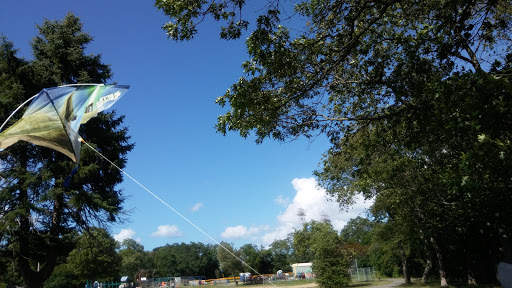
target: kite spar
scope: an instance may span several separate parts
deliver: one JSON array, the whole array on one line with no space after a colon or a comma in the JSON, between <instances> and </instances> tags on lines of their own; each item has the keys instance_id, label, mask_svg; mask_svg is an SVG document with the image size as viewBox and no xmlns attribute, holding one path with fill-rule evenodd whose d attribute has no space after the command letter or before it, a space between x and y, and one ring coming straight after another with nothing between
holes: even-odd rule
<instances>
[{"instance_id":1,"label":"kite spar","mask_svg":"<svg viewBox=\"0 0 512 288\"><path fill-rule=\"evenodd\" d=\"M36 94L28 99L19 106L11 113L0 127L0 132L1 132L3 128L8 122L15 114L18 110L19 110L25 105L37 96L39 94Z\"/></svg>"}]
</instances>

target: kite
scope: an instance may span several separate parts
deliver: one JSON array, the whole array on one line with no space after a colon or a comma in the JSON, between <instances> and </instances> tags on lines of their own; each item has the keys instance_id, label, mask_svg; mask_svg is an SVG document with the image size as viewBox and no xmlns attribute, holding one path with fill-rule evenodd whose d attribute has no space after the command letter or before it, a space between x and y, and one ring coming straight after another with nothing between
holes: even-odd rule
<instances>
[{"instance_id":1,"label":"kite","mask_svg":"<svg viewBox=\"0 0 512 288\"><path fill-rule=\"evenodd\" d=\"M56 87L45 88L30 99L33 99L21 119L0 134L0 151L21 140L56 150L71 158L75 163L79 163L81 143L82 140L78 133L80 125L85 123L100 112L110 107L126 93L130 86L124 85L82 84L74 84ZM8 117L4 124L8 121L21 106Z\"/></svg>"}]
</instances>

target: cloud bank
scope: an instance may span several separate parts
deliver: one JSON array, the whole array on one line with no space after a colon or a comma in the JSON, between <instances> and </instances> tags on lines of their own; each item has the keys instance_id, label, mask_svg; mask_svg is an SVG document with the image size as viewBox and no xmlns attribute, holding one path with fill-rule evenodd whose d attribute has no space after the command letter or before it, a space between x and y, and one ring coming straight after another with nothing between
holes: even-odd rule
<instances>
[{"instance_id":1,"label":"cloud bank","mask_svg":"<svg viewBox=\"0 0 512 288\"><path fill-rule=\"evenodd\" d=\"M312 220L321 221L326 218L330 220L334 228L339 231L344 227L349 220L356 217L364 214L367 209L371 206L373 201L365 201L361 198L358 198L355 204L346 211L340 209L338 204L335 199L327 195L325 189L318 187L315 178L295 178L292 182L296 194L291 202L286 198L281 195L276 197L275 203L279 205L287 205L285 211L277 216L277 224L274 228L267 225L255 226L250 228L240 225L232 227L228 227L221 233L221 237L226 240L239 239L247 239L254 243L259 243L264 246L268 246L276 240L285 238L296 229L301 229L303 222L308 222ZM299 210L304 211L303 220L298 216Z\"/></svg>"}]
</instances>

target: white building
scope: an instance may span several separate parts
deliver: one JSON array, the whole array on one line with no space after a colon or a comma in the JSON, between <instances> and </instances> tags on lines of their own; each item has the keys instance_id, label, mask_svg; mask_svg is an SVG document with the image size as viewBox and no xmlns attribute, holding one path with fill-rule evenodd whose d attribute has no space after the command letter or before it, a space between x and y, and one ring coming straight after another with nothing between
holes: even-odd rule
<instances>
[{"instance_id":1,"label":"white building","mask_svg":"<svg viewBox=\"0 0 512 288\"><path fill-rule=\"evenodd\" d=\"M291 265L292 267L293 274L296 278L298 274L302 274L303 273L305 278L309 278L313 277L312 263L296 263Z\"/></svg>"}]
</instances>

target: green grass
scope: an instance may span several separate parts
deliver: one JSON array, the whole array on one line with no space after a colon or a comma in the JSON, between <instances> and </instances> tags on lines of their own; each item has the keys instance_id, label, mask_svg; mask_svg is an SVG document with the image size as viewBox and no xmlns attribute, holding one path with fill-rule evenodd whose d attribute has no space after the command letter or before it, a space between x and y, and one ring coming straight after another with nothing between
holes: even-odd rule
<instances>
[{"instance_id":1,"label":"green grass","mask_svg":"<svg viewBox=\"0 0 512 288\"><path fill-rule=\"evenodd\" d=\"M285 287L302 285L317 282L313 279L308 279L306 280L295 280L272 282L272 284L266 282L263 284L249 284L239 283L238 287L243 286L246 288L255 287L274 287L274 285L278 287ZM392 282L391 280L385 278L381 280L367 281L353 281L347 286L350 288L356 288L373 287L388 284ZM425 284L421 283L421 279L415 279L412 284L408 285L401 285L397 287L402 288L440 288L439 281L432 280ZM449 283L448 288L457 288L468 287L468 285L466 285L459 283ZM223 288L234 288L236 287L233 282L228 285L212 285L208 284L208 286ZM485 285L478 285L476 286L469 286L469 287L474 288L502 288L501 286Z\"/></svg>"},{"instance_id":2,"label":"green grass","mask_svg":"<svg viewBox=\"0 0 512 288\"><path fill-rule=\"evenodd\" d=\"M354 281L347 286L353 288L364 287L368 287L382 285L387 284L392 282L388 280L377 280L373 281ZM309 279L305 280L294 280L284 281L272 282L275 286L280 287L285 287L301 285L312 283L314 283L317 281L314 279ZM239 286L246 286L246 288L255 287L275 287L271 284L267 282L264 284L247 284L239 283ZM220 287L221 285L215 285ZM229 287L235 287L234 285Z\"/></svg>"},{"instance_id":3,"label":"green grass","mask_svg":"<svg viewBox=\"0 0 512 288\"><path fill-rule=\"evenodd\" d=\"M264 286L268 287L269 286L273 287L273 284L278 287L283 287L301 285L317 282L313 279L306 279L304 280L297 280L279 281L276 282L272 280L272 284L271 284L267 282L264 284L243 284L238 286L247 286L247 288L252 287L257 287Z\"/></svg>"},{"instance_id":4,"label":"green grass","mask_svg":"<svg viewBox=\"0 0 512 288\"><path fill-rule=\"evenodd\" d=\"M348 287L366 287L382 285L387 284L393 282L389 280L375 280L373 281L352 281L349 285Z\"/></svg>"},{"instance_id":5,"label":"green grass","mask_svg":"<svg viewBox=\"0 0 512 288\"><path fill-rule=\"evenodd\" d=\"M421 288L439 288L440 286L440 281L438 280L430 280L426 282L428 283L423 284L420 279L415 279L417 280L412 280L412 284L408 285L401 285L400 287ZM486 285L474 285L468 286L467 284L463 283L449 283L449 284L448 288L460 288L464 287L481 288L502 288L502 286Z\"/></svg>"},{"instance_id":6,"label":"green grass","mask_svg":"<svg viewBox=\"0 0 512 288\"><path fill-rule=\"evenodd\" d=\"M311 283L315 283L317 281L314 279L308 279L304 280L293 280L272 282L272 284L265 282L265 284L246 284L239 282L238 287L242 286L245 286L245 288L256 287L274 287L274 285L278 287L285 287L303 285ZM390 283L392 281L384 279L385 280L363 281L354 281L349 284L349 288L369 287L382 285ZM208 286L217 287L225 287L234 288L236 287L233 282L228 285L212 285L208 284Z\"/></svg>"}]
</instances>

